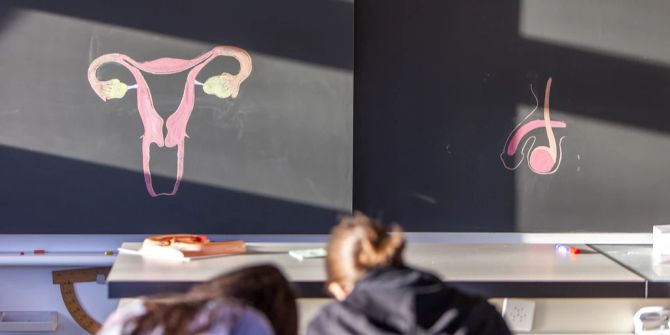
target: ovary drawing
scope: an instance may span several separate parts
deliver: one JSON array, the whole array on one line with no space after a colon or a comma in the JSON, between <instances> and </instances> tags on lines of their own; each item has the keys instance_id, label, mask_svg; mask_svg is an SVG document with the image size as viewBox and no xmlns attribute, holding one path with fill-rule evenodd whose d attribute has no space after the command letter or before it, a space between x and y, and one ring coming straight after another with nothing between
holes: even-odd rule
<instances>
[{"instance_id":1,"label":"ovary drawing","mask_svg":"<svg viewBox=\"0 0 670 335\"><path fill-rule=\"evenodd\" d=\"M562 142L565 137L561 137L557 143L553 128L566 128L566 123L562 121L552 121L550 117L550 107L549 103L552 80L551 76L547 81L545 92L544 105L544 114L543 119L532 120L528 121L529 117L536 112L539 106L539 101L531 85L530 89L536 103L535 108L527 115L516 126L509 134L500 157L504 167L509 170L514 170L518 168L523 161L526 154L528 155L527 162L530 170L537 174L544 175L552 174L556 172L560 166L562 155ZM549 146L540 146L534 147L536 140L536 136L531 136L527 138L520 151L519 146L526 135L533 130L544 127L548 141ZM516 163L508 164L507 162L514 159L518 150L521 157Z\"/></svg>"},{"instance_id":2,"label":"ovary drawing","mask_svg":"<svg viewBox=\"0 0 670 335\"><path fill-rule=\"evenodd\" d=\"M222 99L237 97L241 84L250 74L252 70L252 63L251 58L245 50L231 46L218 46L194 59L161 58L144 62L139 62L123 54L113 53L100 56L91 63L88 69L88 80L95 93L104 101L123 98L128 90L137 89L137 106L144 129L144 133L141 137L142 141L142 162L146 188L150 196L155 197L161 195L176 195L183 175L184 155L184 144L187 137L186 130L187 124L194 107L195 93L195 85L202 86L205 93ZM159 75L180 73L189 69L180 105L167 119L166 125L167 135L163 135L163 128L164 120L157 112L154 106L150 89L141 72ZM152 142L159 147L177 148L177 174L175 183L170 193L156 193L153 187L150 168L150 152ZM234 57L239 63L240 69L238 74L223 73L209 78L203 83L196 80L197 74L210 62L218 56ZM102 81L98 79L96 74L99 67L107 63L116 63L126 68L132 75L137 83L133 85L127 85L116 78Z\"/></svg>"}]
</instances>

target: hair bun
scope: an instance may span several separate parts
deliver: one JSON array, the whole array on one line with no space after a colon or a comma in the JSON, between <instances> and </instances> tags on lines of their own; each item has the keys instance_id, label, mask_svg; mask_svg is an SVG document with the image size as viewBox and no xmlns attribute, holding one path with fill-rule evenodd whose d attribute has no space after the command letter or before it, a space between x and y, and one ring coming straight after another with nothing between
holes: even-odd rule
<instances>
[{"instance_id":1,"label":"hair bun","mask_svg":"<svg viewBox=\"0 0 670 335\"><path fill-rule=\"evenodd\" d=\"M396 225L393 226L390 233L386 232L380 225L372 225L367 227L365 235L361 240L360 251L358 255L358 262L361 267L368 269L394 265L398 265L402 263L402 253L405 243L404 235L402 229Z\"/></svg>"},{"instance_id":2,"label":"hair bun","mask_svg":"<svg viewBox=\"0 0 670 335\"><path fill-rule=\"evenodd\" d=\"M402 256L405 243L405 239L401 228L396 225L391 227L390 232L379 222L370 218L359 212L355 212L350 216L346 216L341 219L339 224L332 229L327 248L326 265L328 276L328 283L337 283L341 285L352 285L362 278L368 271L376 268L392 266L403 266Z\"/></svg>"}]
</instances>

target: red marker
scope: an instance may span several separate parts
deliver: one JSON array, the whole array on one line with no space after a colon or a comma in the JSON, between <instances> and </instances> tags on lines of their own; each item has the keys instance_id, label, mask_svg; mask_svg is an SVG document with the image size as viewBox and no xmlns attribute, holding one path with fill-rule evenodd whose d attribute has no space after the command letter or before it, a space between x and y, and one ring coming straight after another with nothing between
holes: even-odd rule
<instances>
[{"instance_id":1,"label":"red marker","mask_svg":"<svg viewBox=\"0 0 670 335\"><path fill-rule=\"evenodd\" d=\"M43 249L36 249L32 252L37 255L38 254L44 254L47 252Z\"/></svg>"}]
</instances>

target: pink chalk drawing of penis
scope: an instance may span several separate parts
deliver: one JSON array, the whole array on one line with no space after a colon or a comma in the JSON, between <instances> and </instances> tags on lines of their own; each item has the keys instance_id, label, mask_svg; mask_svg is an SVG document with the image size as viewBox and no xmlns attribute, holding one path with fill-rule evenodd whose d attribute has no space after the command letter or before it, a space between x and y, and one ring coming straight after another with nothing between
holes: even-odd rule
<instances>
[{"instance_id":1,"label":"pink chalk drawing of penis","mask_svg":"<svg viewBox=\"0 0 670 335\"><path fill-rule=\"evenodd\" d=\"M528 118L539 108L539 102L531 84L530 89L536 103L535 108L527 115L523 119L509 134L500 157L504 167L509 170L516 170L523 161L525 157L524 153L528 154L527 162L530 170L537 174L544 175L554 174L558 169L560 165L562 157L562 142L565 137L561 137L557 143L553 128L566 128L566 123L562 121L552 121L550 117L550 93L552 80L551 76L547 81L545 92L544 105L544 115L542 119L528 121ZM536 141L536 137L532 136L528 137L519 151L519 146L526 135L532 131L539 128L544 128L548 139L549 146L541 146L533 147ZM515 164L510 166L507 162L510 157L514 157L518 150L521 155L521 159Z\"/></svg>"},{"instance_id":2,"label":"pink chalk drawing of penis","mask_svg":"<svg viewBox=\"0 0 670 335\"><path fill-rule=\"evenodd\" d=\"M104 101L123 98L128 90L137 89L137 106L144 129L142 140L142 163L146 188L150 196L155 197L162 195L171 196L177 193L183 174L185 138L189 137L186 132L187 124L194 107L195 97L195 85L203 86L204 93L223 99L230 97L237 98L241 84L250 74L253 67L250 55L245 50L232 46L218 46L194 59L161 58L144 62L139 62L126 55L117 53L105 54L93 60L88 69L88 80L95 93ZM157 112L154 106L150 89L141 71L156 75L164 75L178 73L189 70L180 104L177 108L167 119L166 125L167 135L163 136L163 128L164 120ZM150 168L150 152L152 143L160 147L172 148L177 146L177 175L172 191L168 193L156 193L153 187ZM196 80L197 75L210 61L221 56L233 57L240 63L240 69L238 74L223 73L209 78L203 83ZM110 80L101 81L97 77L97 70L106 63L116 63L126 68L134 78L137 84L129 86L115 78Z\"/></svg>"}]
</instances>

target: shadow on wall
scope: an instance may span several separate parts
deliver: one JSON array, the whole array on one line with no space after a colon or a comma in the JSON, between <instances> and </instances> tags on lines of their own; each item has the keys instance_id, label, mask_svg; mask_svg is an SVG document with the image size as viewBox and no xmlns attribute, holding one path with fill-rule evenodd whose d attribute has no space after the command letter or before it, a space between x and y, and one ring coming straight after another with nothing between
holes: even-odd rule
<instances>
[{"instance_id":1,"label":"shadow on wall","mask_svg":"<svg viewBox=\"0 0 670 335\"><path fill-rule=\"evenodd\" d=\"M5 181L0 190L0 212L3 216L0 232L4 234L41 233L78 234L129 234L162 233L255 234L279 233L284 234L313 233L327 234L340 213L336 210L324 208L232 190L212 187L183 180L177 195L172 197L152 198L146 192L143 173L136 172L7 147L0 147L1 160L15 163L0 165L0 173ZM168 185L175 181L171 178L153 176L156 182Z\"/></svg>"},{"instance_id":2,"label":"shadow on wall","mask_svg":"<svg viewBox=\"0 0 670 335\"><path fill-rule=\"evenodd\" d=\"M5 34L15 37L21 30L21 16L28 11L66 17L56 38L37 26L39 41L26 41L27 48L8 49L0 61L16 60L31 71L26 77L11 83L16 90L35 96L35 90L30 90L29 78L41 81L39 99L32 99L30 106L13 95L8 96L14 105L6 114L21 112L20 120L29 126L12 128L34 130L36 123L70 139L68 127L49 123L55 112L45 116L46 111L58 108L59 115L70 117L72 127L83 127L85 119L77 118L76 111L113 109L97 100L86 81L85 66L67 73L68 77L52 75L45 78L44 73L29 67L33 64L49 67L53 64L21 50L45 49L41 57L54 51L49 46L61 46L59 57L71 65L74 61L68 57L72 50L62 50L67 43L56 39L66 36L85 39L77 43L87 45L97 26L72 24L74 18L108 25L173 37L172 41L197 41L213 44L242 45L251 52L300 62L292 62L280 69L295 69L307 62L337 74L331 77L318 79L344 78L332 85L350 97L350 79L339 73L350 73L353 68L353 3L335 0L176 1L122 1L100 3L66 0L56 4L45 1L7 1L0 3L0 46ZM12 162L1 166L0 171L7 181L0 189L1 233L125 233L196 232L212 234L259 233L327 233L337 217L337 210L240 191L201 184L182 180L177 196L154 199L147 194L142 173L8 147L0 147L0 162ZM292 76L317 73L307 71L289 74L290 78L266 76L259 87L270 92L262 103L268 101L267 118L262 119L260 130L293 122L295 113L277 113L277 99L282 99L284 111L293 111L288 107L300 103L307 113L321 106L292 101L291 97L314 90L326 96L329 85L311 85L309 90L294 89L302 82ZM286 136L284 144L271 139L258 144L259 149L290 148L297 136ZM348 102L332 123L350 124L350 103ZM154 184L163 190L175 181L153 174ZM33 130L26 138L38 138L56 142L57 138ZM280 67L274 63L257 61L260 70L264 63L270 73ZM300 162L314 162L311 152L301 153ZM310 136L309 118L303 118L301 128ZM303 147L321 149L320 138ZM94 124L111 127L102 116ZM123 129L134 136L141 134L136 128ZM332 143L339 144L340 134L331 135ZM253 178L253 173L245 170L237 175ZM325 160L310 165L317 171ZM346 157L350 163L350 146L346 146ZM155 90L155 97L161 101L160 90ZM132 45L130 41L121 39L122 45ZM81 96L96 104L87 105ZM5 122L1 126L14 127L13 123ZM122 104L120 109L136 112ZM133 106L133 99L127 99L127 105ZM183 81L176 88L183 92ZM133 126L140 127L140 123L133 119ZM168 109L179 102L177 97ZM314 93L306 97L320 97ZM323 100L313 99L322 105ZM174 154L170 162L174 166Z\"/></svg>"},{"instance_id":3,"label":"shadow on wall","mask_svg":"<svg viewBox=\"0 0 670 335\"><path fill-rule=\"evenodd\" d=\"M670 134L670 99L664 99L670 87L670 71L667 67L622 57L614 53L585 51L579 48L526 39L519 31L524 2L394 0L385 2L383 7L373 0L356 1L355 78L354 193L354 207L401 223L415 231L530 231L553 232L596 231L648 231L648 222L629 222L614 225L608 216L616 213L605 208L621 208L598 193L598 184L585 194L577 183L592 174L603 174L614 157L596 162L585 152L580 152L582 141L608 147L617 146L617 138L612 134L598 138L587 134L566 137L567 167L581 154L583 168L579 172L562 170L551 176L532 175L524 180L524 189L519 189L518 172L505 171L498 156L509 132L515 126L518 105L534 105L528 85L541 89L549 76L554 78L551 99L552 110L561 110L576 116L616 123ZM563 220L560 213L570 212L576 201L582 201L598 215L580 221ZM519 201L519 192L524 192L523 196L551 206L533 207ZM518 226L520 208L531 212L524 227ZM628 173L621 177L630 179L655 177ZM537 145L546 145L547 137L539 131ZM557 192L553 185L564 185L564 192ZM619 176L610 176L610 182L616 182ZM573 178L576 172L583 174L579 179ZM597 222L602 226L592 227L590 222ZM636 143L643 151L645 143ZM567 119L568 131L573 120Z\"/></svg>"},{"instance_id":4,"label":"shadow on wall","mask_svg":"<svg viewBox=\"0 0 670 335\"><path fill-rule=\"evenodd\" d=\"M247 50L349 70L353 69L353 47L351 40L353 33L353 3L337 0L286 0L282 1L268 0L224 1L209 0L197 1L172 1L150 0L141 3L125 0L99 3L77 0L65 0L56 5L48 1L3 1L0 5L0 28L9 26L8 22L16 9L33 9L113 25L214 44L244 45Z\"/></svg>"},{"instance_id":5,"label":"shadow on wall","mask_svg":"<svg viewBox=\"0 0 670 335\"><path fill-rule=\"evenodd\" d=\"M147 1L138 9L129 1L102 3L66 0L55 6L45 1L5 1L0 6L2 28L8 27L15 9L32 9L194 40L245 45L253 51L350 70L354 67L350 56L356 46L354 162L354 208L400 223L412 231L517 231L519 209L518 176L504 169L498 160L501 147L515 121L517 105L532 104L527 86L541 87L549 76L555 77L551 107L577 116L619 123L670 134L670 99L663 99L670 87L670 70L664 66L644 63L604 52L595 52L524 38L519 31L524 2L391 0L383 2L360 0L355 2L356 37L353 47L349 40L353 34L352 3L334 0L256 0L229 2L203 1L196 4L186 1ZM219 217L240 220L251 213L255 219L229 229L218 223L196 224L209 232L275 232L325 232L332 221L332 213L304 206L272 200L260 207L233 201L250 195L223 190L214 197L196 197L184 202L171 199L160 205L143 200L114 202L119 214L102 222L132 229L145 219L159 226L163 218L175 223L172 228L197 220L215 220ZM572 195L580 194L570 173L560 172L550 177L532 175L526 195L556 206L554 213L570 211ZM549 217L533 208L526 231L589 231L588 222L563 223L560 217ZM93 217L110 208L93 202L75 210ZM51 182L43 178L43 203L60 202L62 208L69 199L49 197ZM68 225L75 232L120 231L114 228ZM627 227L603 227L609 230L647 231L646 222L636 222ZM225 198L236 206L216 210L207 202ZM85 173L134 174L99 166ZM40 220L59 218L62 212L45 213L30 213ZM599 141L604 145L616 145L617 138L585 138L581 141ZM109 187L138 187L137 196L145 197L141 182L127 185L105 185ZM300 213L300 223L269 224L275 219L290 220ZM552 193L551 184L566 184L565 193ZM580 148L575 136L567 138L566 148ZM88 187L67 181L59 181L63 187ZM608 221L605 210L592 220ZM178 196L189 198L186 182ZM618 208L615 203L600 202L602 208ZM592 173L601 173L597 162L591 162ZM40 223L62 233L57 224ZM328 216L328 224L312 220ZM70 162L72 168L85 164ZM24 173L22 178L38 178ZM62 219L78 219L75 214ZM651 178L655 176L632 176L636 178Z\"/></svg>"}]
</instances>

